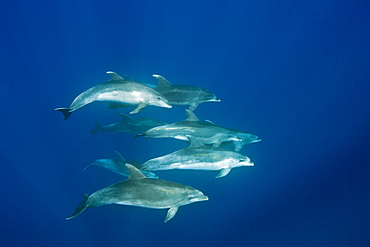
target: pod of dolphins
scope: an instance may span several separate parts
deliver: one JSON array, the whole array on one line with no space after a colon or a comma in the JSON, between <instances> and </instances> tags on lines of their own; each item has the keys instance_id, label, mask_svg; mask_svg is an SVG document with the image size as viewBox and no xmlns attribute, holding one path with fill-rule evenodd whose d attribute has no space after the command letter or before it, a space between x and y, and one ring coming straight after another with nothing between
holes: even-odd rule
<instances>
[{"instance_id":1,"label":"pod of dolphins","mask_svg":"<svg viewBox=\"0 0 370 247\"><path fill-rule=\"evenodd\" d=\"M130 114L138 113L148 105L169 108L173 106L190 106L186 111L187 118L179 122L168 124L160 120L149 118L134 118L121 113L122 121L104 126L98 120L93 128L89 133L94 134L101 132L124 132L137 134L135 138L142 136L150 138L172 138L190 142L188 147L160 157L153 158L141 164L133 160L128 163L117 151L114 159L97 159L85 169L93 165L100 166L129 178L99 190L90 195L85 195L84 199L78 206L72 215L65 219L71 219L83 212L86 208L114 204L129 205L157 209L168 209L164 222L170 221L176 214L179 207L196 202L208 200L208 197L199 190L192 187L169 181L159 179L153 171L179 169L220 171L216 178L225 177L234 167L253 166L254 164L249 158L239 152L244 145L261 141L258 136L245 131L223 127L215 124L208 120L202 121L193 113L198 105L205 102L220 102L219 98L209 91L199 87L187 85L173 85L161 75L152 75L158 80L158 85L153 88L143 83L137 82L126 76L122 77L115 72L107 71L111 79L88 89L77 96L68 108L58 108L54 109L63 113L65 120L69 118L74 111L96 101L108 101L111 108L134 106L135 108ZM227 147L231 144L234 150L220 148L221 144Z\"/></svg>"}]
</instances>

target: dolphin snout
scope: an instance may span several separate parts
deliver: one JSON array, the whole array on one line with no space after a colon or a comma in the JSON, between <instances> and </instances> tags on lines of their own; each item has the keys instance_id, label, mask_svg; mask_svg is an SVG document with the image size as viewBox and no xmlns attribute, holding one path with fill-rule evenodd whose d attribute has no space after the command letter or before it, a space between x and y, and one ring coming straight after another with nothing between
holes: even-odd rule
<instances>
[{"instance_id":1,"label":"dolphin snout","mask_svg":"<svg viewBox=\"0 0 370 247\"><path fill-rule=\"evenodd\" d=\"M259 142L262 140L259 138L255 139L250 140L250 143L254 143Z\"/></svg>"},{"instance_id":2,"label":"dolphin snout","mask_svg":"<svg viewBox=\"0 0 370 247\"><path fill-rule=\"evenodd\" d=\"M166 108L172 108L172 105L169 104L165 101L160 101L158 104L158 106Z\"/></svg>"}]
</instances>

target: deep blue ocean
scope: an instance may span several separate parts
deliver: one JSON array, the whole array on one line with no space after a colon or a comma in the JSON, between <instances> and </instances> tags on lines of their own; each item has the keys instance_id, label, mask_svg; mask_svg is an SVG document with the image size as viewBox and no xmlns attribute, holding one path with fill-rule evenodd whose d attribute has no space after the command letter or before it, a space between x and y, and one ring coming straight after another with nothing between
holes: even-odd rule
<instances>
[{"instance_id":1,"label":"deep blue ocean","mask_svg":"<svg viewBox=\"0 0 370 247\"><path fill-rule=\"evenodd\" d=\"M0 156L1 161L0 246L105 246L177 246L370 246L370 31L369 2L364 0L262 1L86 1L13 1L0 2L0 97L1 101ZM225 177L216 179L217 172L184 170L161 171L156 173L160 178L195 187L208 195L210 200L183 206L171 221L163 223L167 210L117 205L89 208L75 219L65 220L82 200L84 196L126 178L101 167L84 168L97 159L113 158L116 150L129 160L141 162L187 147L187 143L173 139L134 138L134 133L108 133L88 134L98 118L104 125L120 121L119 113L128 114L133 108L108 109L107 102L95 102L75 111L67 121L54 108L67 107L78 94L110 78L106 71L126 74L137 81L157 84L153 74L162 75L174 84L187 84L205 88L216 94L222 101L200 104L194 113L203 121L207 119L221 126L248 131L258 135L263 141L245 146L241 151L255 163L254 167L235 168ZM185 106L175 106L171 109L150 106L132 117L153 117L170 123L185 120Z\"/></svg>"}]
</instances>

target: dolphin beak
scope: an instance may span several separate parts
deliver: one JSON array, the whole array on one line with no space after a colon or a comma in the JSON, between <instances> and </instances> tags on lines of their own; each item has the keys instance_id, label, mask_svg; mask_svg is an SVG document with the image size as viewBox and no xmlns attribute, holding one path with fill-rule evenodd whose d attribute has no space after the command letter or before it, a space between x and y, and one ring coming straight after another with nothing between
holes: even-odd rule
<instances>
[{"instance_id":1,"label":"dolphin beak","mask_svg":"<svg viewBox=\"0 0 370 247\"><path fill-rule=\"evenodd\" d=\"M172 108L172 105L168 104L167 102L163 102L163 104L161 104L162 107L167 108Z\"/></svg>"},{"instance_id":2,"label":"dolphin beak","mask_svg":"<svg viewBox=\"0 0 370 247\"><path fill-rule=\"evenodd\" d=\"M254 143L259 142L261 141L260 137L259 139L255 139L250 141L250 143Z\"/></svg>"}]
</instances>

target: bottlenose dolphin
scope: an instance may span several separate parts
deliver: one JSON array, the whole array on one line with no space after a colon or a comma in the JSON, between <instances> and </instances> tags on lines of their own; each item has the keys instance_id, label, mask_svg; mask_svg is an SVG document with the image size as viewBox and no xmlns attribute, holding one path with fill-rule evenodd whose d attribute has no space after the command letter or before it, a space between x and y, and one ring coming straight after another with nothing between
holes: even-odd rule
<instances>
[{"instance_id":1,"label":"bottlenose dolphin","mask_svg":"<svg viewBox=\"0 0 370 247\"><path fill-rule=\"evenodd\" d=\"M93 165L94 165L106 168L114 172L127 177L129 176L129 172L125 164L127 164L126 160L123 158L119 152L115 151L116 155L116 157L112 159L98 159L84 169L85 170L89 167ZM141 171L146 177L151 178L159 178L154 173L146 171ZM142 166L136 162L134 161L131 163L137 168L141 170Z\"/></svg>"},{"instance_id":2,"label":"bottlenose dolphin","mask_svg":"<svg viewBox=\"0 0 370 247\"><path fill-rule=\"evenodd\" d=\"M168 100L162 95L153 89L140 83L126 80L116 73L111 71L105 72L111 75L111 79L108 81L97 85L83 92L74 99L69 108L56 108L55 110L63 113L65 120L69 118L72 112L86 105L96 101L105 101L121 103L133 105L138 105L130 114L139 113L146 105L153 105L161 107L171 108L172 106L168 104Z\"/></svg>"},{"instance_id":3,"label":"bottlenose dolphin","mask_svg":"<svg viewBox=\"0 0 370 247\"><path fill-rule=\"evenodd\" d=\"M261 141L261 139L256 135L242 130L227 128L231 131L235 132L236 134L240 139L239 141L232 141L232 142L234 146L234 151L238 152L242 149L244 145L251 143L256 143ZM228 147L229 142L225 142L220 146L224 147ZM207 122L214 124L213 122L209 120L204 120Z\"/></svg>"},{"instance_id":4,"label":"bottlenose dolphin","mask_svg":"<svg viewBox=\"0 0 370 247\"><path fill-rule=\"evenodd\" d=\"M208 200L208 197L198 190L188 186L164 180L147 178L141 171L129 164L126 164L131 176L127 179L97 191L90 196L86 195L83 201L79 205L71 216L70 216L65 219L71 219L79 215L88 207L97 207L105 205L114 204L127 205L158 209L164 209L169 208L164 222L167 222L175 216L179 207L196 202Z\"/></svg>"},{"instance_id":5,"label":"bottlenose dolphin","mask_svg":"<svg viewBox=\"0 0 370 247\"><path fill-rule=\"evenodd\" d=\"M226 149L214 148L203 144L197 139L189 136L190 142L190 146L184 149L179 150L169 154L149 160L142 165L144 170L154 171L163 170L180 169L203 170L220 170L220 171L216 178L220 178L226 176L230 172L232 168L243 166L254 166L254 163L246 156L237 152Z\"/></svg>"},{"instance_id":6,"label":"bottlenose dolphin","mask_svg":"<svg viewBox=\"0 0 370 247\"><path fill-rule=\"evenodd\" d=\"M188 105L190 106L189 110L194 111L200 103L207 102L220 102L220 99L216 97L213 93L203 88L189 85L173 85L166 79L162 76L154 74L153 76L158 80L158 86L154 89L161 94L166 97L170 105Z\"/></svg>"},{"instance_id":7,"label":"bottlenose dolphin","mask_svg":"<svg viewBox=\"0 0 370 247\"><path fill-rule=\"evenodd\" d=\"M188 137L186 136L191 136L199 138L199 140L205 144L213 144L213 147L218 147L222 142L227 141L239 141L242 139L237 136L235 132L223 127L212 124L214 123L200 121L197 117L191 110L185 109L187 116L188 116L186 120L171 124L164 125L155 127L147 131L142 134L137 135L136 137L142 136L154 138L173 138L188 141Z\"/></svg>"},{"instance_id":8,"label":"bottlenose dolphin","mask_svg":"<svg viewBox=\"0 0 370 247\"><path fill-rule=\"evenodd\" d=\"M256 135L245 131L234 129L230 129L228 130L234 131L241 140L239 141L232 141L235 147L234 151L238 152L242 149L244 145L251 143L256 143L261 141L261 139Z\"/></svg>"},{"instance_id":9,"label":"bottlenose dolphin","mask_svg":"<svg viewBox=\"0 0 370 247\"><path fill-rule=\"evenodd\" d=\"M160 120L155 119L151 118L133 118L122 113L119 114L122 118L123 119L119 122L111 124L105 126L101 126L100 122L98 119L93 129L88 133L92 134L96 134L100 132L125 132L138 133L142 133L154 127L166 124L166 123Z\"/></svg>"}]
</instances>

